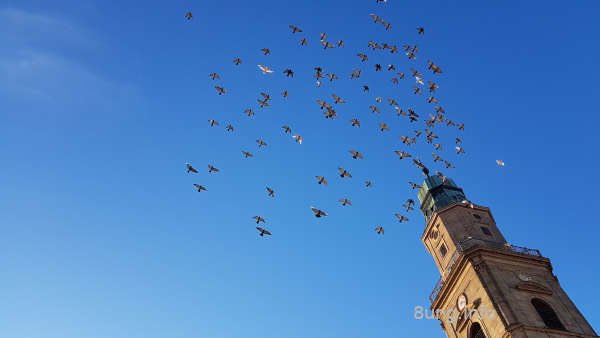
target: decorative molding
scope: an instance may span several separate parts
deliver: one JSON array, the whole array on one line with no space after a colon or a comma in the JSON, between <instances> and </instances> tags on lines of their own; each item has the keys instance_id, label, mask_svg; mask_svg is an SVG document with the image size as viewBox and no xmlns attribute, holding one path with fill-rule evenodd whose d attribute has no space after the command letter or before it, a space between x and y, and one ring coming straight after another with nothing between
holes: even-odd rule
<instances>
[{"instance_id":1,"label":"decorative molding","mask_svg":"<svg viewBox=\"0 0 600 338\"><path fill-rule=\"evenodd\" d=\"M521 282L516 286L516 290L517 289L530 292L539 293L547 295L552 295L553 291L539 283L532 281L523 281L525 282Z\"/></svg>"},{"instance_id":2,"label":"decorative molding","mask_svg":"<svg viewBox=\"0 0 600 338\"><path fill-rule=\"evenodd\" d=\"M467 324L471 322L470 318L466 318L468 317L467 314L469 310L470 309L465 308L459 315L457 319L456 328L456 332L462 332L467 326Z\"/></svg>"},{"instance_id":3,"label":"decorative molding","mask_svg":"<svg viewBox=\"0 0 600 338\"><path fill-rule=\"evenodd\" d=\"M591 338L597 338L600 336L594 335L584 334L568 331L556 330L552 329L529 326L523 324L519 324L507 328L505 335L515 333L515 336L518 332L520 337L521 334L542 333L548 336L561 337Z\"/></svg>"}]
</instances>

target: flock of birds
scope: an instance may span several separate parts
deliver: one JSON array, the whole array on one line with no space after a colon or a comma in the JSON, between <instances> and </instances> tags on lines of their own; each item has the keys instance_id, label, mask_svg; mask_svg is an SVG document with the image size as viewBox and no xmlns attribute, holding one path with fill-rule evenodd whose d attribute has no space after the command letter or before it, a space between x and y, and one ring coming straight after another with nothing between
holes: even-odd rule
<instances>
[{"instance_id":1,"label":"flock of birds","mask_svg":"<svg viewBox=\"0 0 600 338\"><path fill-rule=\"evenodd\" d=\"M425 101L432 106L432 111L427 117L423 117L412 108L403 109L395 99L390 97L385 100L399 118L406 118L409 124L423 122L423 128L414 130L413 134L400 136L401 143L408 148L422 139L433 148L432 158L434 163L441 163L446 169L456 168L450 161L441 157L439 153L443 146L434 130L436 126L454 127L458 131L463 131L465 127L463 123L456 122L450 119L435 96L440 84L432 80L425 82L423 73L415 68L410 68L410 75L415 81L411 91L412 95L418 96L427 92L428 96ZM401 49L409 62L418 58L420 50L418 45L405 44L401 47L388 43L378 43L374 41L367 41L367 47L373 51L386 51L392 54L399 54ZM326 119L335 119L338 115L337 107L346 103L345 99L333 93L330 102L319 98L315 101ZM373 72L391 72L392 76L390 82L395 86L408 75L398 70L399 66L393 64L383 65L376 62L373 66ZM430 176L430 170L416 155L404 150L394 150L400 160L410 158L414 166L426 176ZM324 81L334 82L339 80L341 75L327 72L320 66L315 66L313 76L317 87L321 87ZM345 40L329 41L326 33L320 33L319 41L324 50L345 47ZM266 220L260 216L253 216L259 236L273 235L265 226ZM262 92L257 100L259 108L269 107L272 99L270 94ZM290 126L284 124L281 128L284 134L289 134L297 143L302 144L303 136L293 133ZM426 68L435 77L443 73L441 67L428 59ZM376 14L369 14L375 24L380 24L387 30L392 29L392 25ZM377 96L374 104L368 107L373 114L381 114L382 108L376 105L385 101L382 97ZM461 138L456 136L453 147L457 155L465 154ZM258 70L267 77L276 71L265 64L258 64ZM352 69L348 76L350 80L359 79L365 70L361 69ZM404 211L407 213L415 209L415 201L409 198L403 205ZM328 216L326 211L311 206L310 208L315 217L320 218ZM356 54L361 65L369 62L369 56L364 51ZM365 156L354 148L348 151L353 159L362 160ZM349 170L338 167L340 178L353 178ZM229 91L222 85L214 85L217 95L226 95ZM391 128L387 123L382 122L377 126L380 133L389 132ZM410 220L404 213L395 213L396 218L401 224ZM187 174L197 174L199 170L190 163L186 163ZM300 27L293 25L288 25L292 35L304 33ZM328 185L327 177L315 176L317 185ZM361 128L361 121L357 118L352 118L349 122L352 127ZM294 77L295 71L288 68L281 71L285 77ZM352 201L347 198L340 198L339 203L343 206L352 206ZM208 77L214 82L222 78L217 72L211 72ZM207 187L194 182L193 187L199 192L207 191ZM266 195L271 198L275 198L275 191L270 187L266 187ZM383 235L385 231L384 226L378 225L374 229L377 234ZM219 173L219 169L208 163L208 173ZM254 109L248 108L243 111L249 118L255 115ZM425 27L416 27L416 33L419 37L425 34ZM242 58L234 57L233 64L238 67L243 64ZM216 120L208 119L209 127L216 127L221 124ZM243 158L250 158L254 156L250 151L241 150ZM299 46L307 46L309 41L307 37L301 37ZM266 56L270 55L272 50L263 47L259 52ZM267 143L258 138L256 142L259 148L267 147ZM225 127L226 132L235 132L235 127L228 123ZM410 186L413 190L421 188L419 184L409 181ZM436 170L435 174L445 182L446 178L441 172ZM361 86L364 92L370 92L370 86L366 84ZM193 17L192 12L187 12L184 17L190 21ZM372 187L373 183L368 180L363 184L367 188ZM503 160L496 160L497 166L504 166ZM280 94L285 98L290 94L285 90ZM376 0L377 3L386 3L388 0Z\"/></svg>"}]
</instances>

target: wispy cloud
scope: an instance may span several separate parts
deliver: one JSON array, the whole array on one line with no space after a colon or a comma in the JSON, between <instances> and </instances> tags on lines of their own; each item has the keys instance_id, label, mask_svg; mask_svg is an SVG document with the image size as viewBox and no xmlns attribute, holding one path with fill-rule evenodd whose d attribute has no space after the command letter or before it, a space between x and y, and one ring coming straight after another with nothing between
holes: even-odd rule
<instances>
[{"instance_id":1,"label":"wispy cloud","mask_svg":"<svg viewBox=\"0 0 600 338\"><path fill-rule=\"evenodd\" d=\"M84 28L63 18L38 13L34 13L12 8L0 9L0 39L5 42L12 43L19 45L40 45L45 47L49 47L53 45L60 45L64 46L68 45L75 46L82 48L89 48L98 45L98 41L94 39L93 35Z\"/></svg>"},{"instance_id":2,"label":"wispy cloud","mask_svg":"<svg viewBox=\"0 0 600 338\"><path fill-rule=\"evenodd\" d=\"M17 9L0 9L0 44L4 47L0 51L0 99L14 107L35 108L43 107L49 110L71 111L84 113L91 107L103 110L113 110L124 102L139 99L138 91L135 86L118 82L96 72L90 63L81 56L93 50L93 54L102 53L102 44L86 29L63 18L37 13L30 13Z\"/></svg>"},{"instance_id":3,"label":"wispy cloud","mask_svg":"<svg viewBox=\"0 0 600 338\"><path fill-rule=\"evenodd\" d=\"M0 91L6 95L8 100L21 108L25 102L27 107L43 107L50 110L70 111L74 113L87 113L90 109L106 111L114 110L128 102L139 98L139 94L135 86L110 81L90 71L83 66L54 54L47 54L42 51L20 51L13 57L0 57Z\"/></svg>"}]
</instances>

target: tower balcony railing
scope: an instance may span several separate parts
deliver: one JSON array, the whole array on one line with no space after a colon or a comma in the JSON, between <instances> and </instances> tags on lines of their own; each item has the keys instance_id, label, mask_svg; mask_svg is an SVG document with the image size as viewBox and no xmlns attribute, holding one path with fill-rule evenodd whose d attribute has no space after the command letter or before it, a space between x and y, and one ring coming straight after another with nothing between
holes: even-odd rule
<instances>
[{"instance_id":1,"label":"tower balcony railing","mask_svg":"<svg viewBox=\"0 0 600 338\"><path fill-rule=\"evenodd\" d=\"M512 245L510 245L510 249L514 252L522 254L540 257L543 257L541 253L538 249L534 249L523 247Z\"/></svg>"},{"instance_id":2,"label":"tower balcony railing","mask_svg":"<svg viewBox=\"0 0 600 338\"><path fill-rule=\"evenodd\" d=\"M444 281L442 277L440 277L437 282L429 297L430 302L433 303L441 291L444 285Z\"/></svg>"},{"instance_id":3,"label":"tower balcony railing","mask_svg":"<svg viewBox=\"0 0 600 338\"><path fill-rule=\"evenodd\" d=\"M513 245L503 242L492 241L487 239L477 238L471 237L467 237L458 243L457 248L461 253L467 250L477 246L503 250L507 250L515 253L527 255L539 257L543 257L541 253L538 249L534 249L518 246Z\"/></svg>"},{"instance_id":4,"label":"tower balcony railing","mask_svg":"<svg viewBox=\"0 0 600 338\"><path fill-rule=\"evenodd\" d=\"M430 301L433 303L444 286L444 277L448 276L453 270L461 255L466 251L472 248L479 247L491 248L499 250L514 252L515 253L537 257L543 257L541 253L538 249L534 249L508 244L508 243L492 241L485 239L468 237L457 243L457 249L450 259L442 275L436 284L429 297Z\"/></svg>"}]
</instances>

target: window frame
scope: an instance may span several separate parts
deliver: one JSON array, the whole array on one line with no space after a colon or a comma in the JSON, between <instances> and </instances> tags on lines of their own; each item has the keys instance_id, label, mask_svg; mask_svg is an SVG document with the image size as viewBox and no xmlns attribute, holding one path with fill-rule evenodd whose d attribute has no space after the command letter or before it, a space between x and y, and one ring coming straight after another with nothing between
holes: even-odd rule
<instances>
[{"instance_id":1,"label":"window frame","mask_svg":"<svg viewBox=\"0 0 600 338\"><path fill-rule=\"evenodd\" d=\"M535 297L530 300L530 302L544 324L545 327L551 329L563 331L567 331L564 325L558 316L554 309L548 302L543 299Z\"/></svg>"},{"instance_id":2,"label":"window frame","mask_svg":"<svg viewBox=\"0 0 600 338\"><path fill-rule=\"evenodd\" d=\"M471 338L486 338L485 331L484 333L483 328L481 324L477 322L473 322L469 328L468 333L468 337ZM475 328L477 328L477 330L475 333Z\"/></svg>"},{"instance_id":3,"label":"window frame","mask_svg":"<svg viewBox=\"0 0 600 338\"><path fill-rule=\"evenodd\" d=\"M480 225L480 228L483 233L484 234L490 237L493 237L493 233L492 233L490 228L489 227L484 225Z\"/></svg>"},{"instance_id":4,"label":"window frame","mask_svg":"<svg viewBox=\"0 0 600 338\"><path fill-rule=\"evenodd\" d=\"M448 248L444 242L443 241L439 247L438 246L438 251L442 259L446 257L448 253Z\"/></svg>"}]
</instances>

